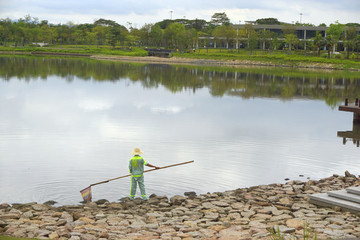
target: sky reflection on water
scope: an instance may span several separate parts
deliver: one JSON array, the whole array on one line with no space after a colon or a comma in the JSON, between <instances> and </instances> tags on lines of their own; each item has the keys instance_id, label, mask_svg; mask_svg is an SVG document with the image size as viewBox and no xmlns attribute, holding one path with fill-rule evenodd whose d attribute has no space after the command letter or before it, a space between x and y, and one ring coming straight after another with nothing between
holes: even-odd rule
<instances>
[{"instance_id":1,"label":"sky reflection on water","mask_svg":"<svg viewBox=\"0 0 360 240\"><path fill-rule=\"evenodd\" d=\"M342 145L342 139L337 137L337 131L352 130L352 115L332 109L323 100L305 99L284 100L275 98L246 98L231 96L213 97L207 88L172 92L160 85L152 88L145 88L141 82L134 82L126 78L113 82L85 81L76 77L69 83L64 77L48 75L46 81L34 78L26 82L13 77L7 81L0 80L0 201L9 203L54 200L62 204L71 204L81 201L80 190L92 183L128 174L128 161L131 157L130 153L136 145L144 151L143 157L152 164L162 166L192 160L196 162L192 164L150 173L145 176L148 194L166 195L170 196L190 191L201 193L221 191L256 185L283 182L285 178L305 180L326 177L334 173L343 174L346 169L355 174L360 174L359 157L359 148L351 144ZM129 195L129 179L122 179L93 187L94 200L104 198L114 201Z\"/></svg>"}]
</instances>

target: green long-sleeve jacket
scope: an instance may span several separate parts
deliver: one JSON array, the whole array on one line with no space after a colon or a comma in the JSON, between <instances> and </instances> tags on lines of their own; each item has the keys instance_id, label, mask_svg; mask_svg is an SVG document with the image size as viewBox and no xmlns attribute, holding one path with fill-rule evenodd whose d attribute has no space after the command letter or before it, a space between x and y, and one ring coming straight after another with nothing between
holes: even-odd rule
<instances>
[{"instance_id":1,"label":"green long-sleeve jacket","mask_svg":"<svg viewBox=\"0 0 360 240\"><path fill-rule=\"evenodd\" d=\"M134 157L130 159L129 164L129 172L131 173L132 177L140 177L143 175L144 169L144 165L145 165L149 164L141 157L142 156L136 155Z\"/></svg>"}]
</instances>

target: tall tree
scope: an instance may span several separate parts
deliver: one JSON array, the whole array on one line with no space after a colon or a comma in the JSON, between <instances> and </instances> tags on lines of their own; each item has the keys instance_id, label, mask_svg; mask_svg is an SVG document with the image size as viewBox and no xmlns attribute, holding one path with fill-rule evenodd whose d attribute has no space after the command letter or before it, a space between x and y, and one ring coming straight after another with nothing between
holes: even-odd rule
<instances>
[{"instance_id":1,"label":"tall tree","mask_svg":"<svg viewBox=\"0 0 360 240\"><path fill-rule=\"evenodd\" d=\"M349 58L350 52L350 50L354 51L355 45L356 45L355 42L357 34L357 30L356 27L352 26L351 26L346 29L345 38L345 45L347 54L347 58Z\"/></svg>"},{"instance_id":2,"label":"tall tree","mask_svg":"<svg viewBox=\"0 0 360 240\"><path fill-rule=\"evenodd\" d=\"M327 38L326 38L329 44L333 49L333 53L335 52L336 48L336 46L345 30L345 26L344 24L340 24L337 20L334 24L331 24L326 32L327 36Z\"/></svg>"},{"instance_id":3,"label":"tall tree","mask_svg":"<svg viewBox=\"0 0 360 240\"><path fill-rule=\"evenodd\" d=\"M272 50L276 51L279 47L280 46L280 42L278 36L278 34L274 32L270 32L271 36L270 47L269 45L270 53L272 53Z\"/></svg>"},{"instance_id":4,"label":"tall tree","mask_svg":"<svg viewBox=\"0 0 360 240\"><path fill-rule=\"evenodd\" d=\"M299 40L295 34L285 34L285 41L288 45L288 54L291 54L292 47L299 42Z\"/></svg>"},{"instance_id":5,"label":"tall tree","mask_svg":"<svg viewBox=\"0 0 360 240\"><path fill-rule=\"evenodd\" d=\"M257 48L258 42L258 38L259 38L258 34L255 30L251 24L245 24L246 33L247 37L247 48L250 49L252 55L254 49Z\"/></svg>"},{"instance_id":6,"label":"tall tree","mask_svg":"<svg viewBox=\"0 0 360 240\"><path fill-rule=\"evenodd\" d=\"M229 42L236 37L236 31L232 26L226 25L223 25L216 27L213 34L215 38L216 37L218 39L224 38L225 39L226 47L227 49L229 46Z\"/></svg>"},{"instance_id":7,"label":"tall tree","mask_svg":"<svg viewBox=\"0 0 360 240\"><path fill-rule=\"evenodd\" d=\"M98 25L93 28L93 32L95 33L96 37L97 44L98 46L104 44L106 40L106 27L105 27L101 25Z\"/></svg>"},{"instance_id":8,"label":"tall tree","mask_svg":"<svg viewBox=\"0 0 360 240\"><path fill-rule=\"evenodd\" d=\"M185 31L185 26L181 24L177 23L173 23L167 26L164 32L165 41L166 39L167 46L170 46L174 48L180 47L179 44L183 40Z\"/></svg>"},{"instance_id":9,"label":"tall tree","mask_svg":"<svg viewBox=\"0 0 360 240\"><path fill-rule=\"evenodd\" d=\"M230 20L227 16L225 12L221 13L217 13L213 14L213 16L211 18L211 23L216 26L225 25L230 25Z\"/></svg>"},{"instance_id":10,"label":"tall tree","mask_svg":"<svg viewBox=\"0 0 360 240\"><path fill-rule=\"evenodd\" d=\"M151 27L150 36L152 45L157 47L161 46L163 39L163 35L164 35L163 31L159 25L155 24L155 25Z\"/></svg>"},{"instance_id":11,"label":"tall tree","mask_svg":"<svg viewBox=\"0 0 360 240\"><path fill-rule=\"evenodd\" d=\"M151 24L146 24L141 28L139 30L141 44L145 45L149 45L150 41L150 35L151 29L153 25Z\"/></svg>"},{"instance_id":12,"label":"tall tree","mask_svg":"<svg viewBox=\"0 0 360 240\"><path fill-rule=\"evenodd\" d=\"M261 31L259 35L260 40L262 44L262 48L264 52L265 51L267 43L270 42L271 36L271 32L268 30L265 29Z\"/></svg>"},{"instance_id":13,"label":"tall tree","mask_svg":"<svg viewBox=\"0 0 360 240\"><path fill-rule=\"evenodd\" d=\"M263 19L258 19L255 21L257 25L258 24L262 24L275 25L279 25L281 24L278 20L277 18L261 18Z\"/></svg>"}]
</instances>

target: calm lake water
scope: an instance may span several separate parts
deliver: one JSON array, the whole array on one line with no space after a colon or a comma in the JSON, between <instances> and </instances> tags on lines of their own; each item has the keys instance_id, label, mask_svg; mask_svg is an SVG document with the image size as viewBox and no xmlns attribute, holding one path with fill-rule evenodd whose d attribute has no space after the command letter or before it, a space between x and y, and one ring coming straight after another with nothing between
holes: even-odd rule
<instances>
[{"instance_id":1,"label":"calm lake water","mask_svg":"<svg viewBox=\"0 0 360 240\"><path fill-rule=\"evenodd\" d=\"M331 73L305 72L289 69L226 68L197 66L175 66L152 64L136 64L117 62L105 62L86 59L13 57L1 56L0 61L0 202L16 203L56 201L60 204L76 204L82 200L79 191L93 183L128 174L128 162L135 147L140 147L144 152L143 157L153 165L163 166L191 160L196 160L191 164L152 172L145 175L147 193L171 196L189 191L200 193L223 191L262 184L283 183L285 178L303 180L327 177L335 173L343 175L347 169L354 174L360 174L360 148L349 139L343 144L340 131L353 131L355 138L360 139L358 127L352 125L352 113L338 112L337 107L347 97L360 97L360 78L354 74L339 72ZM129 177L92 187L94 201L103 198L114 201L129 195Z\"/></svg>"}]
</instances>

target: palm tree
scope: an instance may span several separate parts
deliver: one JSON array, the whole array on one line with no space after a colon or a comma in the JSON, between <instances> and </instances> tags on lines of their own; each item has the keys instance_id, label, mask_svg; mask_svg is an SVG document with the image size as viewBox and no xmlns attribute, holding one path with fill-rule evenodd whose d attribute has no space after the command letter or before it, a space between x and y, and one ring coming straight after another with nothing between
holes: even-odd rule
<instances>
[{"instance_id":1,"label":"palm tree","mask_svg":"<svg viewBox=\"0 0 360 240\"><path fill-rule=\"evenodd\" d=\"M316 48L317 46L317 55L320 56L321 48L323 48L325 45L325 40L320 33L317 33L315 37L313 39L313 44Z\"/></svg>"}]
</instances>

